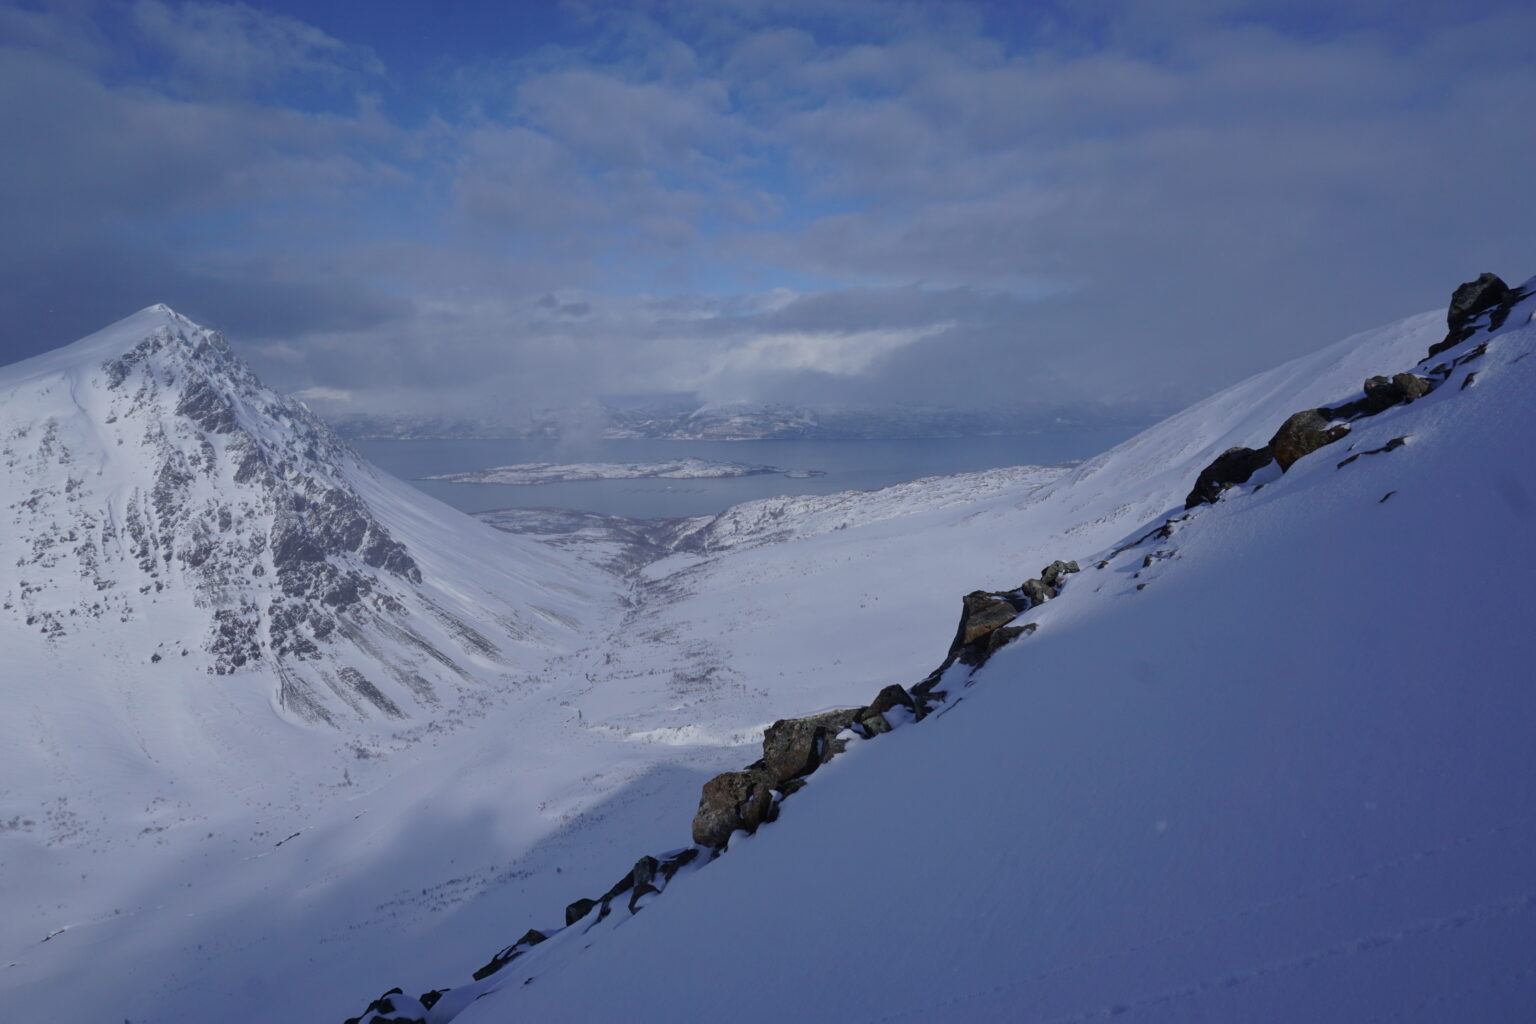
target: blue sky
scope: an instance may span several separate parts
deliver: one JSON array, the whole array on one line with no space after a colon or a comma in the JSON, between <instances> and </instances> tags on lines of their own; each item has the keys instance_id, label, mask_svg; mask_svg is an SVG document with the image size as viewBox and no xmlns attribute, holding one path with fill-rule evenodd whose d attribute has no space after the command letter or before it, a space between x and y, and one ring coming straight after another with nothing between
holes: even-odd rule
<instances>
[{"instance_id":1,"label":"blue sky","mask_svg":"<svg viewBox=\"0 0 1536 1024\"><path fill-rule=\"evenodd\" d=\"M157 300L226 331L269 381L337 409L506 409L584 401L598 394L693 390L707 399L862 405L914 402L1068 411L1167 409L1357 329L1442 303L1455 284L1488 269L1516 278L1530 274L1536 137L1526 126L1536 94L1536 16L1521 4L1224 2L993 4L775 0L707 0L697 3L208 3L67 1L0 4L0 196L3 361L53 347Z\"/></svg>"}]
</instances>

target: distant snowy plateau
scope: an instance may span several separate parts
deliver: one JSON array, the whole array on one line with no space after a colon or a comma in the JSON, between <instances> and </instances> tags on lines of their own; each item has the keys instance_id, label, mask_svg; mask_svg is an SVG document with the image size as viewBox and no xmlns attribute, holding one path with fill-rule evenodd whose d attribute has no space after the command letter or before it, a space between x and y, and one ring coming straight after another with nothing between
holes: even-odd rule
<instances>
[{"instance_id":1,"label":"distant snowy plateau","mask_svg":"<svg viewBox=\"0 0 1536 1024\"><path fill-rule=\"evenodd\" d=\"M304 407L263 387L219 335L155 306L61 350L0 370L0 995L11 1019L72 1022L613 1021L1529 1021L1536 1018L1536 643L1527 596L1536 562L1536 300L1487 276L1458 290L1451 307L1356 336L1227 389L1087 463L939 477L872 492L766 499L695 520L648 521L538 509L463 516L368 466Z\"/></svg>"},{"instance_id":2,"label":"distant snowy plateau","mask_svg":"<svg viewBox=\"0 0 1536 1024\"><path fill-rule=\"evenodd\" d=\"M702 479L731 478L756 475L784 475L795 479L824 475L821 471L788 470L770 466L685 457L666 461L645 463L570 463L562 464L543 462L516 464L469 472L427 476L423 479L472 484L530 485L603 480L660 479Z\"/></svg>"}]
</instances>

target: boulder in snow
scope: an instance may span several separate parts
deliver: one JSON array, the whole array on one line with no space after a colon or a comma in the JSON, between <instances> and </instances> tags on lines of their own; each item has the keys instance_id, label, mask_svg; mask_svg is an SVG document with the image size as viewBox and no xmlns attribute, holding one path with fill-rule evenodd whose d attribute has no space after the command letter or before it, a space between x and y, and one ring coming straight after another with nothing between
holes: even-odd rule
<instances>
[{"instance_id":1,"label":"boulder in snow","mask_svg":"<svg viewBox=\"0 0 1536 1024\"><path fill-rule=\"evenodd\" d=\"M1485 272L1474 281L1462 283L1454 292L1447 313L1448 332L1445 339L1429 348L1428 356L1431 357L1464 341L1477 330L1475 321L1484 314L1491 312L1490 327L1500 327L1510 307L1525 296L1521 292L1512 290L1497 275Z\"/></svg>"},{"instance_id":2,"label":"boulder in snow","mask_svg":"<svg viewBox=\"0 0 1536 1024\"><path fill-rule=\"evenodd\" d=\"M599 901L587 898L581 898L568 905L565 912L565 923L567 927L573 925L588 914L591 910L599 905Z\"/></svg>"},{"instance_id":3,"label":"boulder in snow","mask_svg":"<svg viewBox=\"0 0 1536 1024\"><path fill-rule=\"evenodd\" d=\"M1349 433L1349 427L1341 424L1330 426L1333 416L1332 409L1318 408L1298 412L1289 417L1270 441L1269 448L1282 471L1287 471L1300 458L1340 439Z\"/></svg>"},{"instance_id":4,"label":"boulder in snow","mask_svg":"<svg viewBox=\"0 0 1536 1024\"><path fill-rule=\"evenodd\" d=\"M864 709L843 709L800 718L779 720L765 731L763 742L763 765L775 783L811 773L836 753L834 736L857 721Z\"/></svg>"},{"instance_id":5,"label":"boulder in snow","mask_svg":"<svg viewBox=\"0 0 1536 1024\"><path fill-rule=\"evenodd\" d=\"M477 981L493 974L533 946L543 942L548 936L535 929L529 929L517 942L501 950L485 965L474 972L472 976Z\"/></svg>"},{"instance_id":6,"label":"boulder in snow","mask_svg":"<svg viewBox=\"0 0 1536 1024\"><path fill-rule=\"evenodd\" d=\"M1024 608L1006 594L980 591L974 591L964 596L961 620L950 651L951 656L987 633L1012 621Z\"/></svg>"},{"instance_id":7,"label":"boulder in snow","mask_svg":"<svg viewBox=\"0 0 1536 1024\"><path fill-rule=\"evenodd\" d=\"M765 770L722 773L704 785L699 806L692 824L692 836L697 845L713 848L724 846L732 833L738 829L752 832L771 815L773 777Z\"/></svg>"},{"instance_id":8,"label":"boulder in snow","mask_svg":"<svg viewBox=\"0 0 1536 1024\"><path fill-rule=\"evenodd\" d=\"M868 710L881 713L889 711L899 706L915 711L915 704L911 695L902 687L898 684L890 684L882 689L870 704Z\"/></svg>"},{"instance_id":9,"label":"boulder in snow","mask_svg":"<svg viewBox=\"0 0 1536 1024\"><path fill-rule=\"evenodd\" d=\"M1185 508L1190 509L1200 504L1214 502L1219 495L1230 487L1247 482L1255 472L1274 461L1274 456L1270 448L1253 449L1241 446L1236 446L1226 450L1200 473L1193 488L1185 499Z\"/></svg>"},{"instance_id":10,"label":"boulder in snow","mask_svg":"<svg viewBox=\"0 0 1536 1024\"><path fill-rule=\"evenodd\" d=\"M985 664L996 651L1020 636L1033 633L1038 627L1037 623L1032 622L1019 626L1007 626L994 631L964 649L957 660L962 664L973 668L978 668Z\"/></svg>"}]
</instances>

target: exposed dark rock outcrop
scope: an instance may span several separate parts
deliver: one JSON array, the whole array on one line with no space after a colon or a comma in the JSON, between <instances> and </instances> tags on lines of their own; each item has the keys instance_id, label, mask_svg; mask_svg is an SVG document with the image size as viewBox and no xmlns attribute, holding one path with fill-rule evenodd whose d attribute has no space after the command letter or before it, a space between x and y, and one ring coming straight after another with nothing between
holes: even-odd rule
<instances>
[{"instance_id":1,"label":"exposed dark rock outcrop","mask_svg":"<svg viewBox=\"0 0 1536 1024\"><path fill-rule=\"evenodd\" d=\"M763 742L763 765L774 783L809 774L840 751L834 749L834 736L858 721L863 709L843 709L795 719L778 720L765 731Z\"/></svg>"},{"instance_id":2,"label":"exposed dark rock outcrop","mask_svg":"<svg viewBox=\"0 0 1536 1024\"><path fill-rule=\"evenodd\" d=\"M1055 560L1042 571L1041 579L1046 585L1054 588L1059 587L1067 575L1078 573L1080 569L1076 561Z\"/></svg>"},{"instance_id":3,"label":"exposed dark rock outcrop","mask_svg":"<svg viewBox=\"0 0 1536 1024\"><path fill-rule=\"evenodd\" d=\"M473 976L474 980L481 980L498 971L528 949L546 940L547 935L535 929L529 929L520 939L500 951L485 965L474 972Z\"/></svg>"},{"instance_id":4,"label":"exposed dark rock outcrop","mask_svg":"<svg viewBox=\"0 0 1536 1024\"><path fill-rule=\"evenodd\" d=\"M1461 284L1453 293L1447 314L1448 333L1444 339L1430 348L1427 356L1432 357L1460 343L1473 335L1478 327L1475 323L1484 313L1492 313L1489 326L1494 329L1501 325L1509 307L1518 301L1515 294L1500 277L1485 271L1476 280ZM1498 323L1492 322L1495 316Z\"/></svg>"},{"instance_id":5,"label":"exposed dark rock outcrop","mask_svg":"<svg viewBox=\"0 0 1536 1024\"><path fill-rule=\"evenodd\" d=\"M1391 439L1381 447L1353 454L1338 463L1336 468L1343 468L1355 461L1363 455L1378 454L1392 451L1401 447L1406 443L1407 437L1402 436Z\"/></svg>"},{"instance_id":6,"label":"exposed dark rock outcrop","mask_svg":"<svg viewBox=\"0 0 1536 1024\"><path fill-rule=\"evenodd\" d=\"M1392 377L1374 376L1365 381L1363 387L1363 397L1333 408L1332 414L1335 418L1350 420L1376 415L1396 405L1410 403L1427 394L1433 389L1434 381L1409 373L1398 373Z\"/></svg>"},{"instance_id":7,"label":"exposed dark rock outcrop","mask_svg":"<svg viewBox=\"0 0 1536 1024\"><path fill-rule=\"evenodd\" d=\"M1245 483L1258 471L1275 460L1270 447L1258 449L1237 446L1228 449L1201 472L1185 501L1185 509L1193 509L1197 504L1214 502L1221 493L1233 486Z\"/></svg>"},{"instance_id":8,"label":"exposed dark rock outcrop","mask_svg":"<svg viewBox=\"0 0 1536 1024\"><path fill-rule=\"evenodd\" d=\"M988 633L1012 621L1028 604L1004 592L975 591L963 596L962 616L948 654L955 655L962 649Z\"/></svg>"},{"instance_id":9,"label":"exposed dark rock outcrop","mask_svg":"<svg viewBox=\"0 0 1536 1024\"><path fill-rule=\"evenodd\" d=\"M1348 435L1350 428L1344 422L1377 415L1395 406L1415 402L1444 382L1455 368L1486 353L1487 342L1430 369L1428 377L1406 372L1368 377L1362 386L1362 396L1337 406L1303 410L1288 417L1265 448L1255 450L1242 447L1230 448L1202 471L1185 501L1186 509L1214 501L1224 490L1249 478L1272 459L1285 472L1299 459ZM1498 276L1486 272L1474 281L1462 284L1454 291L1447 314L1449 332L1444 340L1431 347L1423 362L1471 337L1480 329L1485 315L1490 332L1501 327L1516 304L1529 297L1529 291L1509 288ZM1393 450L1404 442L1398 437L1381 448L1358 454L1372 454ZM1460 385L1464 390L1476 376L1470 372ZM1340 468L1356 460L1356 454L1338 463Z\"/></svg>"},{"instance_id":10,"label":"exposed dark rock outcrop","mask_svg":"<svg viewBox=\"0 0 1536 1024\"><path fill-rule=\"evenodd\" d=\"M191 418L203 429L211 433L222 434L233 432L239 424L230 402L207 381L194 379L183 392L176 408L176 413Z\"/></svg>"},{"instance_id":11,"label":"exposed dark rock outcrop","mask_svg":"<svg viewBox=\"0 0 1536 1024\"><path fill-rule=\"evenodd\" d=\"M935 670L927 677L911 688L911 693L916 704L915 719L921 721L932 713L933 709L947 699L948 691L937 689L938 683L942 680L944 672L954 661L947 659L945 663Z\"/></svg>"},{"instance_id":12,"label":"exposed dark rock outcrop","mask_svg":"<svg viewBox=\"0 0 1536 1024\"><path fill-rule=\"evenodd\" d=\"M1511 296L1511 290L1499 276L1485 271L1474 281L1462 283L1454 292L1448 308L1447 323L1450 330L1454 332L1485 311L1507 302Z\"/></svg>"},{"instance_id":13,"label":"exposed dark rock outcrop","mask_svg":"<svg viewBox=\"0 0 1536 1024\"><path fill-rule=\"evenodd\" d=\"M1486 315L1486 330L1494 331L1502 327L1513 307L1530 296L1530 292L1523 289L1511 289L1496 275L1484 272L1477 280L1461 284L1453 294L1447 316L1448 333L1444 339L1430 348L1426 360L1465 341L1484 327L1483 319Z\"/></svg>"},{"instance_id":14,"label":"exposed dark rock outcrop","mask_svg":"<svg viewBox=\"0 0 1536 1024\"><path fill-rule=\"evenodd\" d=\"M700 846L715 848L722 847L738 828L751 833L768 818L773 806L772 788L776 780L767 770L756 770L724 773L705 783L692 827L692 839Z\"/></svg>"},{"instance_id":15,"label":"exposed dark rock outcrop","mask_svg":"<svg viewBox=\"0 0 1536 1024\"><path fill-rule=\"evenodd\" d=\"M588 914L595 907L599 904L598 900L586 898L580 898L569 904L565 910L565 925L569 927Z\"/></svg>"},{"instance_id":16,"label":"exposed dark rock outcrop","mask_svg":"<svg viewBox=\"0 0 1536 1024\"><path fill-rule=\"evenodd\" d=\"M958 662L974 669L986 663L995 652L1018 637L1033 633L1038 627L1038 623L1030 622L1020 626L1007 626L994 630L961 651L957 659Z\"/></svg>"},{"instance_id":17,"label":"exposed dark rock outcrop","mask_svg":"<svg viewBox=\"0 0 1536 1024\"><path fill-rule=\"evenodd\" d=\"M905 689L898 684L890 684L882 689L870 704L868 710L883 714L898 707L903 707L911 711L915 711L916 707L912 697Z\"/></svg>"},{"instance_id":18,"label":"exposed dark rock outcrop","mask_svg":"<svg viewBox=\"0 0 1536 1024\"><path fill-rule=\"evenodd\" d=\"M1025 597L1029 606L1039 605L1054 598L1057 594L1056 589L1046 584L1043 580L1037 578L1028 580L1021 584L1018 592Z\"/></svg>"},{"instance_id":19,"label":"exposed dark rock outcrop","mask_svg":"<svg viewBox=\"0 0 1536 1024\"><path fill-rule=\"evenodd\" d=\"M643 896L661 891L653 883L660 868L660 864L654 857L644 856L637 861L630 874L630 889L631 895L627 905L632 914L636 912L638 900Z\"/></svg>"},{"instance_id":20,"label":"exposed dark rock outcrop","mask_svg":"<svg viewBox=\"0 0 1536 1024\"><path fill-rule=\"evenodd\" d=\"M1075 561L1069 562L1057 560L1041 571L1041 577L1025 581L1016 591L1028 601L1027 607L1032 607L1053 599L1058 596L1060 587L1066 576L1081 571Z\"/></svg>"},{"instance_id":21,"label":"exposed dark rock outcrop","mask_svg":"<svg viewBox=\"0 0 1536 1024\"><path fill-rule=\"evenodd\" d=\"M401 989L396 986L371 1003L359 1017L349 1018L345 1024L424 1024L425 1011L429 1008L420 1001L404 995Z\"/></svg>"},{"instance_id":22,"label":"exposed dark rock outcrop","mask_svg":"<svg viewBox=\"0 0 1536 1024\"><path fill-rule=\"evenodd\" d=\"M1334 417L1332 409L1318 408L1296 413L1289 417L1272 438L1268 446L1282 472L1287 471L1296 461L1310 453L1335 442L1349 433L1349 427L1342 424L1330 425Z\"/></svg>"},{"instance_id":23,"label":"exposed dark rock outcrop","mask_svg":"<svg viewBox=\"0 0 1536 1024\"><path fill-rule=\"evenodd\" d=\"M882 713L867 708L862 710L856 724L866 738L884 734L892 730L889 722Z\"/></svg>"}]
</instances>

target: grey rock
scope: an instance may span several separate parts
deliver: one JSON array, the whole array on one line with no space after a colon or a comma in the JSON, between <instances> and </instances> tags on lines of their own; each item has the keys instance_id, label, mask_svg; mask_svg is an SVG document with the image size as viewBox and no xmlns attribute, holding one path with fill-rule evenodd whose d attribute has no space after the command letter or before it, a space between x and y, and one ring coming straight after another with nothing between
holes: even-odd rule
<instances>
[{"instance_id":1,"label":"grey rock","mask_svg":"<svg viewBox=\"0 0 1536 1024\"><path fill-rule=\"evenodd\" d=\"M772 804L772 787L775 780L765 771L727 772L704 784L699 806L692 824L692 837L699 846L714 848L722 847L734 831L741 828L751 833L768 818Z\"/></svg>"},{"instance_id":2,"label":"grey rock","mask_svg":"<svg viewBox=\"0 0 1536 1024\"><path fill-rule=\"evenodd\" d=\"M628 904L631 914L636 913L638 900L645 895L661 891L654 883L661 864L654 857L644 856L637 861L631 872L630 878L632 891Z\"/></svg>"},{"instance_id":3,"label":"grey rock","mask_svg":"<svg viewBox=\"0 0 1536 1024\"><path fill-rule=\"evenodd\" d=\"M994 631L965 649L958 659L960 663L977 669L985 664L996 651L1020 636L1032 633L1038 628L1038 623L1031 622L1020 626L1008 626Z\"/></svg>"},{"instance_id":4,"label":"grey rock","mask_svg":"<svg viewBox=\"0 0 1536 1024\"><path fill-rule=\"evenodd\" d=\"M1185 508L1190 509L1200 504L1214 502L1220 494L1231 487L1248 481L1254 473L1270 464L1275 459L1269 447L1254 449L1238 446L1230 448L1220 455L1199 474L1192 490L1186 498Z\"/></svg>"},{"instance_id":5,"label":"grey rock","mask_svg":"<svg viewBox=\"0 0 1536 1024\"><path fill-rule=\"evenodd\" d=\"M883 714L866 707L857 721L858 725L862 726L868 736L880 735L891 731L891 726Z\"/></svg>"},{"instance_id":6,"label":"grey rock","mask_svg":"<svg viewBox=\"0 0 1536 1024\"><path fill-rule=\"evenodd\" d=\"M1049 586L1058 588L1067 575L1077 573L1081 570L1075 561L1055 560L1042 571L1041 578L1042 582Z\"/></svg>"},{"instance_id":7,"label":"grey rock","mask_svg":"<svg viewBox=\"0 0 1536 1024\"><path fill-rule=\"evenodd\" d=\"M1270 441L1269 448L1282 471L1287 471L1299 459L1310 453L1335 442L1349 433L1349 428L1344 425L1329 426L1334 414L1332 409L1317 408L1298 412L1287 419Z\"/></svg>"},{"instance_id":8,"label":"grey rock","mask_svg":"<svg viewBox=\"0 0 1536 1024\"><path fill-rule=\"evenodd\" d=\"M1354 419L1376 415L1395 405L1413 402L1434 388L1431 380L1408 373L1399 373L1390 378L1378 375L1368 378L1363 385L1363 397L1334 408L1330 412L1332 417L1340 419Z\"/></svg>"},{"instance_id":9,"label":"grey rock","mask_svg":"<svg viewBox=\"0 0 1536 1024\"><path fill-rule=\"evenodd\" d=\"M976 591L966 595L963 599L962 615L956 636L951 646L952 654L989 632L1012 621L1022 609L1005 594Z\"/></svg>"},{"instance_id":10,"label":"grey rock","mask_svg":"<svg viewBox=\"0 0 1536 1024\"><path fill-rule=\"evenodd\" d=\"M1055 598L1058 593L1054 587L1039 579L1031 579L1020 585L1018 589L1028 599L1030 608Z\"/></svg>"},{"instance_id":11,"label":"grey rock","mask_svg":"<svg viewBox=\"0 0 1536 1024\"><path fill-rule=\"evenodd\" d=\"M528 949L546 940L547 936L534 929L530 929L513 944L502 949L486 964L473 973L474 980L480 980L497 972Z\"/></svg>"},{"instance_id":12,"label":"grey rock","mask_svg":"<svg viewBox=\"0 0 1536 1024\"><path fill-rule=\"evenodd\" d=\"M674 875L682 868L696 859L699 852L696 847L691 847L664 858L660 862L660 868L664 882L670 882Z\"/></svg>"},{"instance_id":13,"label":"grey rock","mask_svg":"<svg viewBox=\"0 0 1536 1024\"><path fill-rule=\"evenodd\" d=\"M1426 378L1405 372L1394 375L1392 381L1397 390L1402 396L1401 400L1406 403L1410 403L1427 394L1432 390L1432 382Z\"/></svg>"},{"instance_id":14,"label":"grey rock","mask_svg":"<svg viewBox=\"0 0 1536 1024\"><path fill-rule=\"evenodd\" d=\"M1448 329L1454 332L1482 313L1505 302L1510 298L1511 290L1501 278L1491 272L1484 272L1476 280L1461 284L1454 292L1448 309L1447 318Z\"/></svg>"},{"instance_id":15,"label":"grey rock","mask_svg":"<svg viewBox=\"0 0 1536 1024\"><path fill-rule=\"evenodd\" d=\"M1514 292L1496 275L1485 272L1474 281L1462 283L1453 293L1447 314L1448 333L1443 340L1430 348L1426 358L1430 358L1464 341L1476 332L1475 321L1485 313L1492 312L1490 327L1500 326L1510 307L1521 297L1520 293Z\"/></svg>"},{"instance_id":16,"label":"grey rock","mask_svg":"<svg viewBox=\"0 0 1536 1024\"><path fill-rule=\"evenodd\" d=\"M902 687L898 684L890 684L882 689L870 704L868 709L882 714L899 706L915 711L915 705L912 696Z\"/></svg>"},{"instance_id":17,"label":"grey rock","mask_svg":"<svg viewBox=\"0 0 1536 1024\"><path fill-rule=\"evenodd\" d=\"M211 433L224 434L236 431L238 424L234 411L227 398L218 392L207 380L198 379L191 382L183 392L176 409L177 414L189 417L203 429Z\"/></svg>"},{"instance_id":18,"label":"grey rock","mask_svg":"<svg viewBox=\"0 0 1536 1024\"><path fill-rule=\"evenodd\" d=\"M1407 435L1391 439L1379 448L1358 452L1349 456L1338 463L1336 468L1342 469L1359 459L1363 455L1369 455L1390 452L1402 447L1406 443Z\"/></svg>"},{"instance_id":19,"label":"grey rock","mask_svg":"<svg viewBox=\"0 0 1536 1024\"><path fill-rule=\"evenodd\" d=\"M591 910L599 905L599 901L582 897L568 905L565 912L565 923L567 927L573 925L588 914Z\"/></svg>"},{"instance_id":20,"label":"grey rock","mask_svg":"<svg viewBox=\"0 0 1536 1024\"><path fill-rule=\"evenodd\" d=\"M857 721L863 709L844 709L801 718L779 720L765 731L763 743L763 761L767 772L776 783L811 773L835 754L833 739L836 734Z\"/></svg>"}]
</instances>

